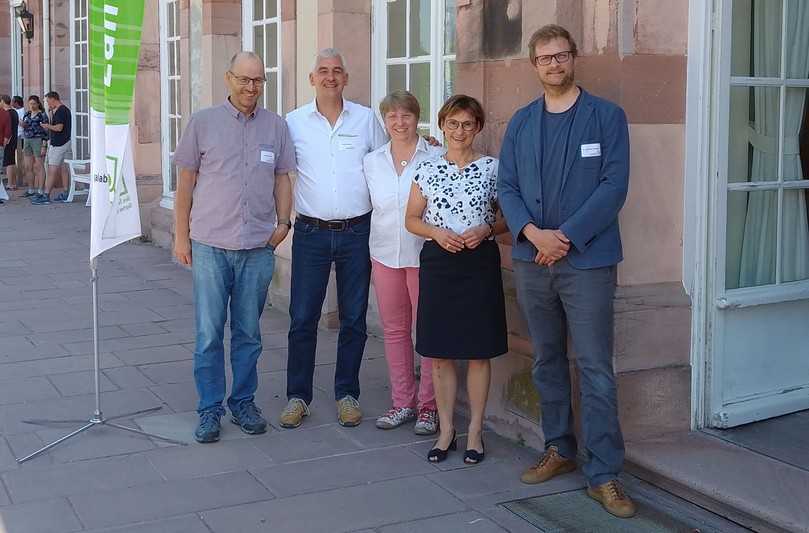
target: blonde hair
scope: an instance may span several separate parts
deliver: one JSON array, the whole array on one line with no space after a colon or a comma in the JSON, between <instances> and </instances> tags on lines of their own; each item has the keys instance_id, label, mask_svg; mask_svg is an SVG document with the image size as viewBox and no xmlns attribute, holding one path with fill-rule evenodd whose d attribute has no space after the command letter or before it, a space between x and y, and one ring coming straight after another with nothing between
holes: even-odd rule
<instances>
[{"instance_id":1,"label":"blonde hair","mask_svg":"<svg viewBox=\"0 0 809 533\"><path fill-rule=\"evenodd\" d=\"M566 39L569 44L569 48L574 58L578 55L577 44L567 29L559 25L553 24L549 24L542 27L535 32L530 39L528 44L529 58L532 65L536 65L536 46L541 43L543 44L558 38Z\"/></svg>"},{"instance_id":2,"label":"blonde hair","mask_svg":"<svg viewBox=\"0 0 809 533\"><path fill-rule=\"evenodd\" d=\"M420 105L417 99L413 94L406 90L394 90L383 99L379 105L380 114L384 118L387 113L395 109L402 109L412 113L418 118L420 115Z\"/></svg>"}]
</instances>

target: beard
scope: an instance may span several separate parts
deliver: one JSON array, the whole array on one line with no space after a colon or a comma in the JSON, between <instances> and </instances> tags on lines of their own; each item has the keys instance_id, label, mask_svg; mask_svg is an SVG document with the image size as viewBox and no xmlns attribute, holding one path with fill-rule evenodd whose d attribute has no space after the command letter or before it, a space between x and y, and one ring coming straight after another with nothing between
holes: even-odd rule
<instances>
[{"instance_id":1,"label":"beard","mask_svg":"<svg viewBox=\"0 0 809 533\"><path fill-rule=\"evenodd\" d=\"M551 83L544 79L540 79L541 82L545 91L551 94L562 94L568 91L574 86L575 78L574 71L570 70L560 81Z\"/></svg>"}]
</instances>

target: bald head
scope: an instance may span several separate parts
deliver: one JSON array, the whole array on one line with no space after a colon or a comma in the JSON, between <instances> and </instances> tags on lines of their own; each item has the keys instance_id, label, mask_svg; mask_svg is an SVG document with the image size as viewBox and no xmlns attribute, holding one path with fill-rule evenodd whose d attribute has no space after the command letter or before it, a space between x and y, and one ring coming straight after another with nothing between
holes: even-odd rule
<instances>
[{"instance_id":1,"label":"bald head","mask_svg":"<svg viewBox=\"0 0 809 533\"><path fill-rule=\"evenodd\" d=\"M250 51L240 51L232 56L229 67L229 70L233 71L241 66L246 66L249 64L259 63L262 71L264 70L264 63L260 56L254 52Z\"/></svg>"}]
</instances>

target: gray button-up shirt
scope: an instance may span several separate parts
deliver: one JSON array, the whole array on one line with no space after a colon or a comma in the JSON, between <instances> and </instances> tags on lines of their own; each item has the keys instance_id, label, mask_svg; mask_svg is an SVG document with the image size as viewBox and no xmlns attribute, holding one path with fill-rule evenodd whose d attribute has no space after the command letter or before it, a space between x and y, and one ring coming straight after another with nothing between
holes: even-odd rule
<instances>
[{"instance_id":1,"label":"gray button-up shirt","mask_svg":"<svg viewBox=\"0 0 809 533\"><path fill-rule=\"evenodd\" d=\"M221 105L201 110L192 116L174 153L173 162L179 167L197 172L197 179L193 194L190 218L190 239L212 246L232 250L250 249L265 246L277 224L274 194L275 174L286 174L296 169L295 150L285 121L274 113L258 106L250 116L245 116L227 100Z\"/></svg>"}]
</instances>

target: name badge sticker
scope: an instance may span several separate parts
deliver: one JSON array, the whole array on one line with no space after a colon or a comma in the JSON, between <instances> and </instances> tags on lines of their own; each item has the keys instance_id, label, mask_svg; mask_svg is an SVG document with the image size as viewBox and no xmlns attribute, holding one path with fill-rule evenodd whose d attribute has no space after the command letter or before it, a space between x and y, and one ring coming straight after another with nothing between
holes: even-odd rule
<instances>
[{"instance_id":1,"label":"name badge sticker","mask_svg":"<svg viewBox=\"0 0 809 533\"><path fill-rule=\"evenodd\" d=\"M339 139L338 142L338 149L342 151L351 150L355 149L355 143L353 139Z\"/></svg>"},{"instance_id":2,"label":"name badge sticker","mask_svg":"<svg viewBox=\"0 0 809 533\"><path fill-rule=\"evenodd\" d=\"M273 165L275 161L275 156L274 152L267 150L260 150L260 162Z\"/></svg>"},{"instance_id":3,"label":"name badge sticker","mask_svg":"<svg viewBox=\"0 0 809 533\"><path fill-rule=\"evenodd\" d=\"M584 158L597 157L601 156L601 148L600 143L595 143L591 144L581 144L581 157Z\"/></svg>"}]
</instances>

